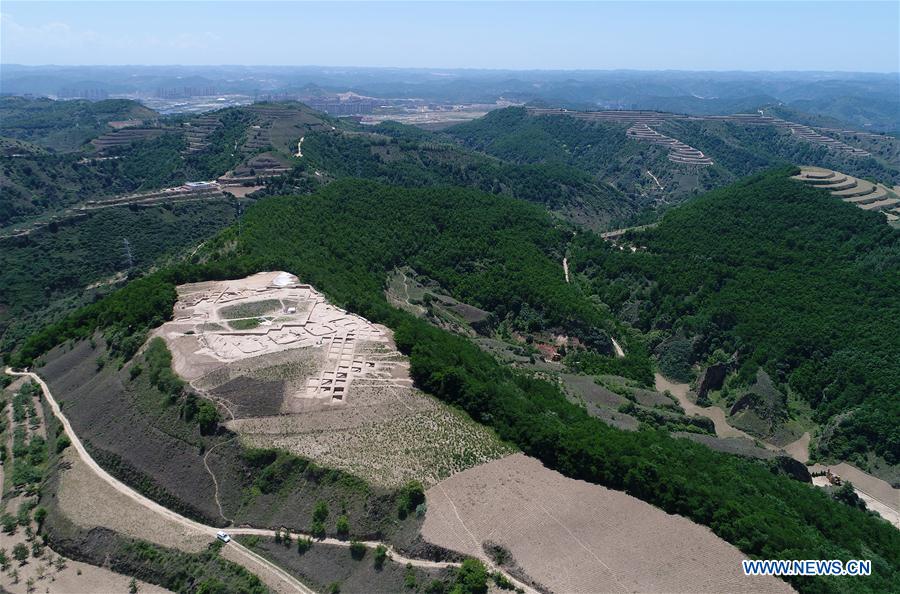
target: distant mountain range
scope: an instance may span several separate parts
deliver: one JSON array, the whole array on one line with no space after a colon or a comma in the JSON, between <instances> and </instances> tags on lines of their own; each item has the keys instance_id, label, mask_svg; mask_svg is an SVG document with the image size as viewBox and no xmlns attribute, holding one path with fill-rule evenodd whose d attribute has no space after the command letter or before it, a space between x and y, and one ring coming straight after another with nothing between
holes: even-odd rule
<instances>
[{"instance_id":1,"label":"distant mountain range","mask_svg":"<svg viewBox=\"0 0 900 594\"><path fill-rule=\"evenodd\" d=\"M750 111L762 107L782 106L832 118L858 128L900 133L900 76L896 73L797 72L594 71L535 71L469 70L252 66L128 66L102 67L24 66L4 63L0 79L0 93L90 98L125 95L146 96L180 94L238 93L253 96L292 92L298 96L343 92L388 99L416 98L437 103L492 103L500 99L582 109L650 109L700 115L711 115Z\"/></svg>"}]
</instances>

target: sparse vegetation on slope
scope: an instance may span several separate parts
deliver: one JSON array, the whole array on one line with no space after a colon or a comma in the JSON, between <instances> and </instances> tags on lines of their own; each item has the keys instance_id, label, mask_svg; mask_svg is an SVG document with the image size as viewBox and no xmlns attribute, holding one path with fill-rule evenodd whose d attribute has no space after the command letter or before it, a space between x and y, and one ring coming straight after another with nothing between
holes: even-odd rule
<instances>
[{"instance_id":1,"label":"sparse vegetation on slope","mask_svg":"<svg viewBox=\"0 0 900 594\"><path fill-rule=\"evenodd\" d=\"M0 98L0 117L2 121L3 135L35 143L49 149L64 151L79 149L85 142L111 129L107 126L110 121L141 120L156 119L158 114L135 101L124 99L116 99L93 102L84 100L66 101L56 101L43 98L37 99L10 96Z\"/></svg>"},{"instance_id":2,"label":"sparse vegetation on slope","mask_svg":"<svg viewBox=\"0 0 900 594\"><path fill-rule=\"evenodd\" d=\"M204 267L187 267L142 281L165 294L167 282L223 276L241 276L252 270L286 269L316 284L334 299L369 318L393 326L398 347L409 355L416 385L494 427L501 436L565 475L622 489L672 513L678 513L706 525L748 554L772 559L871 558L875 569L871 578L793 578L790 583L805 591L837 591L848 586L848 579L861 591L883 591L896 581L900 564L900 534L886 523L840 503L802 483L774 474L766 464L715 452L697 444L652 431L625 432L612 429L567 400L556 385L513 372L462 337L453 336L386 304L382 287L389 271L408 260L457 296L490 310L516 311L509 304L529 303L541 309L549 323L572 324L578 330L595 329L608 318L588 308L575 286L565 284L554 261L541 254L557 242L546 215L522 203L465 192L411 191L355 182L332 185L313 198L267 198L248 212L241 237L231 230L209 245ZM125 303L122 290L113 299L28 343L20 359L36 356L74 328L109 323L102 314ZM142 300L137 292L128 316L139 328L151 314L169 316L172 301Z\"/></svg>"}]
</instances>

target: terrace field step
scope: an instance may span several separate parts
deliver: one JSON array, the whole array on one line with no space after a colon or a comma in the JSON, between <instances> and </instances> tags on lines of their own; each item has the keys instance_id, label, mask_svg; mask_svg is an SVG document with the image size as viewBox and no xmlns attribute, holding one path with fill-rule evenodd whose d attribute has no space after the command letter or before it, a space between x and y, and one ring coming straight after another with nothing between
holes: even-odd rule
<instances>
[{"instance_id":1,"label":"terrace field step","mask_svg":"<svg viewBox=\"0 0 900 594\"><path fill-rule=\"evenodd\" d=\"M876 189L874 184L865 180L857 180L857 185L850 189L832 192L833 195L842 198L847 198L863 196L873 193Z\"/></svg>"},{"instance_id":2,"label":"terrace field step","mask_svg":"<svg viewBox=\"0 0 900 594\"><path fill-rule=\"evenodd\" d=\"M894 198L886 198L860 206L863 210L879 211L885 211L899 204L900 204L900 199Z\"/></svg>"},{"instance_id":3,"label":"terrace field step","mask_svg":"<svg viewBox=\"0 0 900 594\"><path fill-rule=\"evenodd\" d=\"M888 197L888 192L884 187L876 186L874 191L868 194L843 199L844 201L856 204L862 207L862 205L867 205L884 199Z\"/></svg>"}]
</instances>

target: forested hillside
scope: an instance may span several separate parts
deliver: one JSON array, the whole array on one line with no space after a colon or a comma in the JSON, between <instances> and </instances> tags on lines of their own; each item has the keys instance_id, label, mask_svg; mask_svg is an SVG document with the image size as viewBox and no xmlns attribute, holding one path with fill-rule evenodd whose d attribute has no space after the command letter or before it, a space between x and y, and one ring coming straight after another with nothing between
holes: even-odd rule
<instances>
[{"instance_id":1,"label":"forested hillside","mask_svg":"<svg viewBox=\"0 0 900 594\"><path fill-rule=\"evenodd\" d=\"M159 114L135 101L123 99L116 99L93 102L84 100L59 101L8 96L0 98L0 119L3 131L2 135L35 143L46 148L61 152L76 150L88 141L111 129L107 124L112 121L151 120L158 118Z\"/></svg>"},{"instance_id":2,"label":"forested hillside","mask_svg":"<svg viewBox=\"0 0 900 594\"><path fill-rule=\"evenodd\" d=\"M718 167L707 167L691 172L668 161L666 149L651 144L634 141L626 136L627 125L615 123L595 123L557 116L531 117L525 108L509 108L491 112L483 118L449 128L445 132L468 147L514 163L527 164L562 164L577 168L598 181L608 183L627 194L638 195L651 193L658 189L654 181L646 172L651 171L668 191L666 195L680 200L697 190L725 182L719 179L726 173Z\"/></svg>"},{"instance_id":3,"label":"forested hillside","mask_svg":"<svg viewBox=\"0 0 900 594\"><path fill-rule=\"evenodd\" d=\"M511 163L456 146L442 137L416 128L394 124L383 124L365 132L320 132L306 136L303 145L304 163L308 171L319 171L336 178L355 177L411 187L451 185L474 188L488 193L507 195L541 205L571 222L597 229L607 228L611 222L628 219L643 206L640 200L619 191L575 167L561 163Z\"/></svg>"},{"instance_id":4,"label":"forested hillside","mask_svg":"<svg viewBox=\"0 0 900 594\"><path fill-rule=\"evenodd\" d=\"M383 288L387 272L404 263L429 274L455 295L487 309L512 313L522 306L539 307L548 324L573 325L578 332L601 328L612 321L573 285L562 282L556 258L567 237L542 210L517 201L464 190L409 190L356 181L335 183L310 197L276 197L264 199L248 211L241 229L230 228L198 253L198 264L187 264L156 273L69 317L30 339L13 359L22 366L65 338L89 335L95 327L105 328L114 350L128 357L144 339L141 331L172 315L176 283L209 278L235 277L259 270L287 269L326 292L333 300L394 329L398 347L409 356L416 385L463 409L551 467L573 477L623 489L670 512L681 514L703 523L750 555L766 558L869 558L874 562L871 578L793 578L792 584L807 592L887 591L900 572L900 534L886 522L834 500L822 491L773 472L765 462L734 457L655 431L623 432L608 426L565 398L556 385L512 371L464 338L449 334L386 304ZM782 174L753 183L779 184Z\"/></svg>"},{"instance_id":5,"label":"forested hillside","mask_svg":"<svg viewBox=\"0 0 900 594\"><path fill-rule=\"evenodd\" d=\"M884 224L882 215L866 211L788 179L784 168L705 195L667 214L658 226L629 236L638 251L633 253L611 249L594 237L580 234L571 262L574 269L588 276L593 292L644 332L654 332L658 343L664 336L683 337L691 347L682 353L686 364L703 363L717 350L737 354L740 381L748 385L761 365L777 383L808 401L815 411L815 420L826 427L819 444L820 454L827 458L850 459L866 467L865 453L872 451L892 465L900 463L900 361L895 320L900 308L900 232Z\"/></svg>"},{"instance_id":6,"label":"forested hillside","mask_svg":"<svg viewBox=\"0 0 900 594\"><path fill-rule=\"evenodd\" d=\"M74 307L101 295L124 282L128 275L136 275L202 241L235 220L237 210L234 201L220 201L180 203L147 207L122 207L97 210L59 224L36 230L27 235L0 239L0 351L6 351L36 330L65 314ZM131 268L128 259L128 251L131 255Z\"/></svg>"},{"instance_id":7,"label":"forested hillside","mask_svg":"<svg viewBox=\"0 0 900 594\"><path fill-rule=\"evenodd\" d=\"M759 172L769 167L791 163L810 164L836 169L852 175L893 183L900 181L900 164L893 164L880 157L849 157L797 138L772 126L739 124L721 121L697 120L668 120L653 128L661 133L677 139L702 151L713 159L714 165L700 168L689 167L669 161L665 149L626 137L627 124L589 121L558 115L532 116L523 108L508 108L492 112L483 118L449 128L446 133L471 148L517 163L562 163L578 168L598 180L631 194L654 193L670 201L680 201L701 191L721 187L741 177ZM647 171L660 181L664 191L654 184Z\"/></svg>"}]
</instances>

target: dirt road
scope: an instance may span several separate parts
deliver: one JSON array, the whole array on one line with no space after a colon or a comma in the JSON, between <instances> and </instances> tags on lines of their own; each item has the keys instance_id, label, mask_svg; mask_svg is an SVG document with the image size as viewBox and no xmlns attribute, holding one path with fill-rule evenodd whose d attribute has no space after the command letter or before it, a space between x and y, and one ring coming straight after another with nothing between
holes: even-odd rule
<instances>
[{"instance_id":1,"label":"dirt road","mask_svg":"<svg viewBox=\"0 0 900 594\"><path fill-rule=\"evenodd\" d=\"M762 444L766 449L787 455L804 464L809 461L809 446L811 437L809 432L804 433L800 438L782 448L755 438L729 425L723 409L715 406L701 407L690 401L688 397L689 385L672 382L657 372L655 378L656 389L661 392L667 390L674 395L688 416L705 416L714 422L717 437L742 437ZM825 466L818 464L809 467L810 472L824 471L829 467L842 478L852 482L858 495L865 501L870 508L895 525L900 527L900 490L892 488L888 483L846 463L835 465Z\"/></svg>"},{"instance_id":2,"label":"dirt road","mask_svg":"<svg viewBox=\"0 0 900 594\"><path fill-rule=\"evenodd\" d=\"M199 523L182 516L138 493L106 472L89 454L64 415L45 382L37 374L30 372L17 372L8 367L5 372L10 375L29 377L39 384L54 414L60 421L73 446L81 459L100 477L119 492L127 496L146 508L172 521L215 538L217 532L217 528ZM279 567L233 540L225 549L230 549L225 557L240 564L256 575L268 585L279 592L300 592L306 594L313 594L312 590L287 573ZM262 530L258 533L273 536L275 532Z\"/></svg>"},{"instance_id":3,"label":"dirt road","mask_svg":"<svg viewBox=\"0 0 900 594\"><path fill-rule=\"evenodd\" d=\"M562 263L563 266L565 279L566 283L570 283L569 272L568 263L566 257L564 257Z\"/></svg>"},{"instance_id":4,"label":"dirt road","mask_svg":"<svg viewBox=\"0 0 900 594\"><path fill-rule=\"evenodd\" d=\"M656 176L651 172L652 171L647 170L647 174L652 178L660 190L663 190L664 188L660 183Z\"/></svg>"},{"instance_id":5,"label":"dirt road","mask_svg":"<svg viewBox=\"0 0 900 594\"><path fill-rule=\"evenodd\" d=\"M34 372L17 372L7 367L6 373L14 376L29 377L39 384L54 414L60 421L74 448L82 460L101 478L119 492L127 496L144 507L172 521L215 538L219 528L205 525L180 515L137 492L108 473L90 456L52 395L46 383ZM279 592L300 592L304 594L313 594L312 590L278 566L233 540L223 550L224 557L241 565L256 575L271 588ZM387 548L390 559L402 565L410 564L417 567L428 568L437 568L460 567L459 563L434 561L408 558L400 554L391 545L377 541L362 541L367 547L374 548L382 544ZM232 535L255 535L274 538L275 531L266 529L250 528L231 528L227 531ZM323 544L346 547L350 547L350 542L331 538L316 540ZM528 591L532 590L508 574L504 574L512 582ZM312 538L307 533L291 532L295 536Z\"/></svg>"},{"instance_id":6,"label":"dirt road","mask_svg":"<svg viewBox=\"0 0 900 594\"><path fill-rule=\"evenodd\" d=\"M689 385L672 382L657 372L655 378L655 386L657 391L662 392L668 390L677 400L688 416L704 416L713 421L717 437L738 437L747 439L751 442L757 439L744 432L729 425L724 412L721 408L715 406L701 407L690 401L688 397ZM767 449L780 452L781 448L762 442Z\"/></svg>"},{"instance_id":7,"label":"dirt road","mask_svg":"<svg viewBox=\"0 0 900 594\"><path fill-rule=\"evenodd\" d=\"M626 355L625 354L623 350L619 344L615 339L611 337L611 339L614 349L617 358L622 358Z\"/></svg>"}]
</instances>

